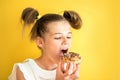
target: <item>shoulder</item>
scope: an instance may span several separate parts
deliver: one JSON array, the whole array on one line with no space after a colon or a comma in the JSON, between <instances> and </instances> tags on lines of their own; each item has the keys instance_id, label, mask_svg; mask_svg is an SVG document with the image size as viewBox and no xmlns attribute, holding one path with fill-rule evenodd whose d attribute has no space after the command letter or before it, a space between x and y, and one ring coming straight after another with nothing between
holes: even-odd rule
<instances>
[{"instance_id":1,"label":"shoulder","mask_svg":"<svg viewBox=\"0 0 120 80\"><path fill-rule=\"evenodd\" d=\"M32 80L30 79L29 78L30 75L32 78L32 73L30 65L31 65L32 61L32 59L26 59L24 62L20 63L18 63L14 64L12 72L10 76L9 75L9 80L26 80L24 79L28 80Z\"/></svg>"},{"instance_id":2,"label":"shoulder","mask_svg":"<svg viewBox=\"0 0 120 80\"><path fill-rule=\"evenodd\" d=\"M19 65L16 69L16 79L19 80L25 80L24 76L19 67Z\"/></svg>"}]
</instances>

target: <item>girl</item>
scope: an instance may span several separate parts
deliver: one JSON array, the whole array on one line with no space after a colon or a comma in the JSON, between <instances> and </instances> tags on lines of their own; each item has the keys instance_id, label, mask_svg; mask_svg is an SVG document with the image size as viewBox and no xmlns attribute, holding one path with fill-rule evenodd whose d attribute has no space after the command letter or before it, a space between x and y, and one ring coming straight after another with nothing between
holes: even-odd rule
<instances>
[{"instance_id":1,"label":"girl","mask_svg":"<svg viewBox=\"0 0 120 80\"><path fill-rule=\"evenodd\" d=\"M78 29L81 27L82 21L78 14L76 12L72 11L64 11L64 12L63 16L62 16L58 14L46 14L41 17L39 15L38 11L32 8L27 8L25 9L24 9L22 14L21 17L24 23L24 27L34 23L34 27L33 25L30 35L31 33L31 40L34 40L39 48L40 48L42 52L42 56L41 56L34 60L32 59L27 59L22 63L18 63L14 65L12 73L9 77L9 80L77 80L79 76L79 64L75 64L74 62L67 63L67 66L65 71L63 66L64 64L64 63L61 59L62 54L63 56L63 52L64 52L68 53L71 46L71 34L70 28L73 27L74 29Z\"/></svg>"}]
</instances>

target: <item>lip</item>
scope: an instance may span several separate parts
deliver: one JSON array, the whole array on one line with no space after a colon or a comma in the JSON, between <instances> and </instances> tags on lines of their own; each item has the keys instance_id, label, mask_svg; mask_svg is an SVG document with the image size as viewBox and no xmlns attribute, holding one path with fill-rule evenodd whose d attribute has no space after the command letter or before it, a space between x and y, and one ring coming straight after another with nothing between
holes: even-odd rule
<instances>
[{"instance_id":1,"label":"lip","mask_svg":"<svg viewBox=\"0 0 120 80\"><path fill-rule=\"evenodd\" d=\"M60 50L59 56L62 57L63 56L63 52L61 51Z\"/></svg>"}]
</instances>

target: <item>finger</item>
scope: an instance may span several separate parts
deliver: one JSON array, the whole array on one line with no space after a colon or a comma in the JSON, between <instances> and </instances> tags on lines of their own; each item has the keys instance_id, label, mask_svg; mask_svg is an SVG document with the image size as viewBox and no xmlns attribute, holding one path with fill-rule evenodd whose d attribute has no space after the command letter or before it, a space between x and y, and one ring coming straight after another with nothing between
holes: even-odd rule
<instances>
[{"instance_id":1,"label":"finger","mask_svg":"<svg viewBox=\"0 0 120 80\"><path fill-rule=\"evenodd\" d=\"M78 80L79 76L80 76L79 73L79 67L77 68L76 69L70 76L71 79L74 80Z\"/></svg>"},{"instance_id":2,"label":"finger","mask_svg":"<svg viewBox=\"0 0 120 80\"><path fill-rule=\"evenodd\" d=\"M72 74L69 78L69 79L74 80L78 80L79 76L73 75Z\"/></svg>"},{"instance_id":3,"label":"finger","mask_svg":"<svg viewBox=\"0 0 120 80\"><path fill-rule=\"evenodd\" d=\"M69 75L68 72L70 67L70 63L67 63L66 70L64 76L68 76Z\"/></svg>"},{"instance_id":4,"label":"finger","mask_svg":"<svg viewBox=\"0 0 120 80\"><path fill-rule=\"evenodd\" d=\"M62 65L61 58L58 64L57 71L62 72Z\"/></svg>"},{"instance_id":5,"label":"finger","mask_svg":"<svg viewBox=\"0 0 120 80\"><path fill-rule=\"evenodd\" d=\"M67 63L66 70L67 73L70 67L70 63Z\"/></svg>"},{"instance_id":6,"label":"finger","mask_svg":"<svg viewBox=\"0 0 120 80\"><path fill-rule=\"evenodd\" d=\"M64 65L64 63L61 59L61 69L63 73L65 72Z\"/></svg>"},{"instance_id":7,"label":"finger","mask_svg":"<svg viewBox=\"0 0 120 80\"><path fill-rule=\"evenodd\" d=\"M73 66L73 73L76 69L76 63L74 61Z\"/></svg>"},{"instance_id":8,"label":"finger","mask_svg":"<svg viewBox=\"0 0 120 80\"><path fill-rule=\"evenodd\" d=\"M73 73L73 62L70 62L69 69L68 68L68 73L69 75Z\"/></svg>"},{"instance_id":9,"label":"finger","mask_svg":"<svg viewBox=\"0 0 120 80\"><path fill-rule=\"evenodd\" d=\"M63 71L66 72L67 67L67 63L63 63Z\"/></svg>"},{"instance_id":10,"label":"finger","mask_svg":"<svg viewBox=\"0 0 120 80\"><path fill-rule=\"evenodd\" d=\"M80 65L78 64L76 64L76 70L70 75L74 75L78 77L79 77L79 75Z\"/></svg>"},{"instance_id":11,"label":"finger","mask_svg":"<svg viewBox=\"0 0 120 80\"><path fill-rule=\"evenodd\" d=\"M75 79L79 78L79 72L77 72L75 73L70 75L70 78Z\"/></svg>"},{"instance_id":12,"label":"finger","mask_svg":"<svg viewBox=\"0 0 120 80\"><path fill-rule=\"evenodd\" d=\"M76 64L76 70L79 70L80 68L80 64Z\"/></svg>"}]
</instances>

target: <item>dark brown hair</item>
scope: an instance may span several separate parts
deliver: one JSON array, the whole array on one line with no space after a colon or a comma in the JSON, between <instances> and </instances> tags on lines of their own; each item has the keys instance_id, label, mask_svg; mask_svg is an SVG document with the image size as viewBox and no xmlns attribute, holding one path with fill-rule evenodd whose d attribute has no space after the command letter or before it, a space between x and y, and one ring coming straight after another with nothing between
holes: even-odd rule
<instances>
[{"instance_id":1,"label":"dark brown hair","mask_svg":"<svg viewBox=\"0 0 120 80\"><path fill-rule=\"evenodd\" d=\"M28 25L35 23L34 26L33 25L30 35L31 33L31 40L33 40L38 36L43 37L43 35L47 30L47 24L51 22L58 21L68 21L72 28L76 29L80 29L82 25L82 21L80 17L76 12L72 11L64 11L63 16L58 14L46 14L40 17L42 18L39 19L37 18L39 15L38 11L36 9L32 8L25 8L22 13L21 18L21 19L24 23L23 22L24 28L27 24Z\"/></svg>"}]
</instances>

